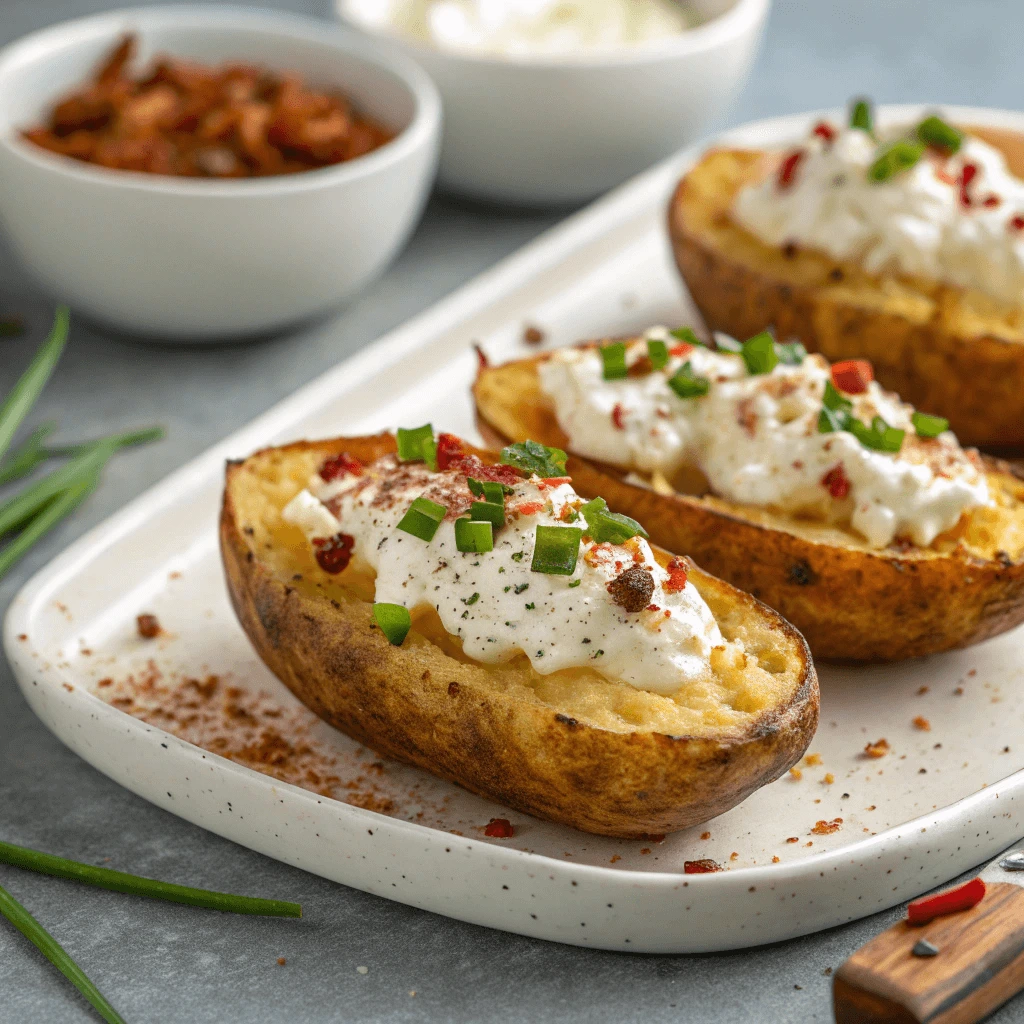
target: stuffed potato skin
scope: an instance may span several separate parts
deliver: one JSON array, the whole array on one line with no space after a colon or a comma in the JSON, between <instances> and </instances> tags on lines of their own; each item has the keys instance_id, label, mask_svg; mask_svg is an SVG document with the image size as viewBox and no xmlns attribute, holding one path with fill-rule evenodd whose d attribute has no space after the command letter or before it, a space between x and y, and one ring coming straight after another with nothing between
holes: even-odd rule
<instances>
[{"instance_id":1,"label":"stuffed potato skin","mask_svg":"<svg viewBox=\"0 0 1024 1024\"><path fill-rule=\"evenodd\" d=\"M981 295L906 277L873 277L858 267L810 250L778 249L765 245L733 221L729 213L736 193L757 171L766 154L756 151L713 148L682 178L669 205L668 226L676 264L707 326L741 338L754 335L770 323L780 338L796 338L833 361L859 357L872 361L878 381L918 408L946 417L963 444L1007 448L1024 448L1024 390L1017 384L1024 376L1024 309L1009 311Z\"/></svg>"},{"instance_id":2,"label":"stuffed potato skin","mask_svg":"<svg viewBox=\"0 0 1024 1024\"><path fill-rule=\"evenodd\" d=\"M929 549L871 549L848 531L825 527L710 496L666 495L625 481L622 470L572 456L567 467L580 494L602 494L612 507L643 522L653 542L671 550L686 550L699 565L776 609L804 635L815 657L862 661L895 661L970 645L1024 623L1024 484L1005 463L987 460L989 486L1001 504L991 515L984 509L971 514L961 533ZM547 397L541 392L536 367L543 356L480 370L474 389L479 426L489 443L499 446L529 435L551 445L569 446Z\"/></svg>"},{"instance_id":3,"label":"stuffed potato skin","mask_svg":"<svg viewBox=\"0 0 1024 1024\"><path fill-rule=\"evenodd\" d=\"M332 725L383 754L413 764L500 803L540 817L604 835L630 837L671 832L720 814L787 770L804 753L817 725L818 694L816 677L804 639L778 615L732 587L693 568L691 578L726 629L743 635L749 647L781 660L794 679L789 699L753 720L744 731L698 737L666 735L640 730L618 732L593 726L505 686L492 668L452 656L414 628L401 648L392 646L373 625L370 601L347 591L338 578L323 573L303 545L286 552L280 542L280 510L326 457L345 451L366 462L396 449L392 435L301 443L266 450L228 466L220 528L221 550L231 599L241 624L266 664L304 703Z\"/></svg>"}]
</instances>

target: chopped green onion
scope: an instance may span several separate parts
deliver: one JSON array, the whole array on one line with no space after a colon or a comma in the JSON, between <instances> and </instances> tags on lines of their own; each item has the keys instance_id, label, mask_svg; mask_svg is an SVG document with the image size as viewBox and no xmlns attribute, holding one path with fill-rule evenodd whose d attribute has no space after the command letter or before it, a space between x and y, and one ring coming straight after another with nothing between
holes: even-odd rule
<instances>
[{"instance_id":1,"label":"chopped green onion","mask_svg":"<svg viewBox=\"0 0 1024 1024\"><path fill-rule=\"evenodd\" d=\"M838 432L846 429L851 416L847 410L823 407L819 414L818 425L818 433L824 433Z\"/></svg>"},{"instance_id":2,"label":"chopped green onion","mask_svg":"<svg viewBox=\"0 0 1024 1024\"><path fill-rule=\"evenodd\" d=\"M485 553L493 550L493 527L490 521L475 521L468 518L460 518L455 521L455 535L456 549L461 552L468 553Z\"/></svg>"},{"instance_id":3,"label":"chopped green onion","mask_svg":"<svg viewBox=\"0 0 1024 1024\"><path fill-rule=\"evenodd\" d=\"M569 582L568 586L570 589L575 588L581 585L582 580L576 579L570 582Z\"/></svg>"},{"instance_id":4,"label":"chopped green onion","mask_svg":"<svg viewBox=\"0 0 1024 1024\"><path fill-rule=\"evenodd\" d=\"M917 128L917 137L921 142L942 150L951 155L956 153L960 149L964 136L960 131L937 116L933 115L926 118Z\"/></svg>"},{"instance_id":5,"label":"chopped green onion","mask_svg":"<svg viewBox=\"0 0 1024 1024\"><path fill-rule=\"evenodd\" d=\"M871 436L866 445L881 451L893 453L898 452L901 448L906 431L890 426L882 417L876 415L872 421L870 432Z\"/></svg>"},{"instance_id":6,"label":"chopped green onion","mask_svg":"<svg viewBox=\"0 0 1024 1024\"><path fill-rule=\"evenodd\" d=\"M852 402L841 394L834 386L830 379L825 384L823 399L823 404L826 409L848 411L852 410Z\"/></svg>"},{"instance_id":7,"label":"chopped green onion","mask_svg":"<svg viewBox=\"0 0 1024 1024\"><path fill-rule=\"evenodd\" d=\"M503 449L500 456L500 463L514 467L529 474L535 474L542 478L553 478L565 475L567 456L563 450L543 445L531 440L511 445Z\"/></svg>"},{"instance_id":8,"label":"chopped green onion","mask_svg":"<svg viewBox=\"0 0 1024 1024\"><path fill-rule=\"evenodd\" d=\"M807 355L807 351L804 345L798 341L793 341L785 343L776 343L775 349L780 362L787 365L801 365Z\"/></svg>"},{"instance_id":9,"label":"chopped green onion","mask_svg":"<svg viewBox=\"0 0 1024 1024\"><path fill-rule=\"evenodd\" d=\"M937 437L949 428L949 422L946 418L916 411L911 416L912 423L918 436L929 438Z\"/></svg>"},{"instance_id":10,"label":"chopped green onion","mask_svg":"<svg viewBox=\"0 0 1024 1024\"><path fill-rule=\"evenodd\" d=\"M495 529L505 525L505 513L504 504L485 502L472 502L470 510L470 520L475 521L488 521Z\"/></svg>"},{"instance_id":11,"label":"chopped green onion","mask_svg":"<svg viewBox=\"0 0 1024 1024\"><path fill-rule=\"evenodd\" d=\"M36 353L32 361L0 408L0 458L5 454L20 425L35 402L50 376L61 354L68 335L70 316L68 308L62 305L57 308L53 326L48 337Z\"/></svg>"},{"instance_id":12,"label":"chopped green onion","mask_svg":"<svg viewBox=\"0 0 1024 1024\"><path fill-rule=\"evenodd\" d=\"M691 327L684 326L675 329L669 332L670 336L682 342L698 347L707 347L698 337Z\"/></svg>"},{"instance_id":13,"label":"chopped green onion","mask_svg":"<svg viewBox=\"0 0 1024 1024\"><path fill-rule=\"evenodd\" d=\"M719 351L723 351L728 353L739 354L743 352L743 345L737 340L723 333L719 333L715 335L716 349Z\"/></svg>"},{"instance_id":14,"label":"chopped green onion","mask_svg":"<svg viewBox=\"0 0 1024 1024\"><path fill-rule=\"evenodd\" d=\"M880 183L887 181L899 173L916 165L923 155L925 147L922 143L898 140L881 150L868 171L868 179L873 182Z\"/></svg>"},{"instance_id":15,"label":"chopped green onion","mask_svg":"<svg viewBox=\"0 0 1024 1024\"><path fill-rule=\"evenodd\" d=\"M504 503L504 496L513 492L513 488L502 483L490 481L479 481L469 476L467 483L472 494L486 501L498 504Z\"/></svg>"},{"instance_id":16,"label":"chopped green onion","mask_svg":"<svg viewBox=\"0 0 1024 1024\"><path fill-rule=\"evenodd\" d=\"M418 461L427 461L431 469L436 470L436 444L434 440L432 425L428 423L420 427L411 429L397 428L396 435L398 455L401 462Z\"/></svg>"},{"instance_id":17,"label":"chopped green onion","mask_svg":"<svg viewBox=\"0 0 1024 1024\"><path fill-rule=\"evenodd\" d=\"M857 99L852 105L850 119L850 127L854 129L858 129L871 134L874 128L872 107L869 100L864 99Z\"/></svg>"},{"instance_id":18,"label":"chopped green onion","mask_svg":"<svg viewBox=\"0 0 1024 1024\"><path fill-rule=\"evenodd\" d=\"M234 895L169 883L78 862L0 841L0 861L27 870L63 878L114 891L232 913L295 918L301 917L301 907L298 903Z\"/></svg>"},{"instance_id":19,"label":"chopped green onion","mask_svg":"<svg viewBox=\"0 0 1024 1024\"><path fill-rule=\"evenodd\" d=\"M0 887L0 913L40 950L47 959L70 981L108 1024L125 1024L124 1020L104 997L95 985L66 951L20 903L2 887Z\"/></svg>"},{"instance_id":20,"label":"chopped green onion","mask_svg":"<svg viewBox=\"0 0 1024 1024\"><path fill-rule=\"evenodd\" d=\"M648 538L648 534L637 521L623 514L609 512L606 500L599 497L584 504L580 510L587 523L586 533L597 543L605 543L620 544L637 535Z\"/></svg>"},{"instance_id":21,"label":"chopped green onion","mask_svg":"<svg viewBox=\"0 0 1024 1024\"><path fill-rule=\"evenodd\" d=\"M413 501L403 517L398 524L397 528L427 542L432 540L447 511L445 507L420 495Z\"/></svg>"},{"instance_id":22,"label":"chopped green onion","mask_svg":"<svg viewBox=\"0 0 1024 1024\"><path fill-rule=\"evenodd\" d=\"M373 608L373 616L376 623L390 643L395 646L401 646L411 629L411 617L408 609L401 605L389 603L374 603Z\"/></svg>"},{"instance_id":23,"label":"chopped green onion","mask_svg":"<svg viewBox=\"0 0 1024 1024\"><path fill-rule=\"evenodd\" d=\"M462 603L467 606L471 606L475 604L479 600L480 596L479 592L475 592L468 598L462 599Z\"/></svg>"},{"instance_id":24,"label":"chopped green onion","mask_svg":"<svg viewBox=\"0 0 1024 1024\"><path fill-rule=\"evenodd\" d=\"M535 572L559 575L572 575L576 567L583 530L577 527L565 526L536 526L535 545L531 568Z\"/></svg>"},{"instance_id":25,"label":"chopped green onion","mask_svg":"<svg viewBox=\"0 0 1024 1024\"><path fill-rule=\"evenodd\" d=\"M659 370L664 369L669 360L669 353L667 345L665 341L657 339L647 339L648 356L654 369Z\"/></svg>"},{"instance_id":26,"label":"chopped green onion","mask_svg":"<svg viewBox=\"0 0 1024 1024\"><path fill-rule=\"evenodd\" d=\"M691 361L686 361L667 382L676 395L684 399L700 397L707 395L710 388L710 382L708 378L696 375L692 371Z\"/></svg>"},{"instance_id":27,"label":"chopped green onion","mask_svg":"<svg viewBox=\"0 0 1024 1024\"><path fill-rule=\"evenodd\" d=\"M603 367L602 375L605 380L623 379L627 376L626 355L626 345L622 342L613 342L601 347L600 351Z\"/></svg>"},{"instance_id":28,"label":"chopped green onion","mask_svg":"<svg viewBox=\"0 0 1024 1024\"><path fill-rule=\"evenodd\" d=\"M770 373L779 362L779 356L776 351L775 340L771 333L767 331L763 331L743 343L741 354L749 373L753 375L757 375Z\"/></svg>"}]
</instances>

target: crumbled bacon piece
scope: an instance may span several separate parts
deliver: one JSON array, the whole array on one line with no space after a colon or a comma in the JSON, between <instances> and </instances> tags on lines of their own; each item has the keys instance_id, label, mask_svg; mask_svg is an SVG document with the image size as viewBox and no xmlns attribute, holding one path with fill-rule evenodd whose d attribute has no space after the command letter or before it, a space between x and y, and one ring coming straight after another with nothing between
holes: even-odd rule
<instances>
[{"instance_id":1,"label":"crumbled bacon piece","mask_svg":"<svg viewBox=\"0 0 1024 1024\"><path fill-rule=\"evenodd\" d=\"M572 478L567 475L562 477L544 478L537 480L538 489L543 490L550 488L554 488L562 485L570 483Z\"/></svg>"},{"instance_id":2,"label":"crumbled bacon piece","mask_svg":"<svg viewBox=\"0 0 1024 1024\"><path fill-rule=\"evenodd\" d=\"M837 817L831 821L819 820L811 830L810 834L819 835L829 835L838 831L841 827L843 823L843 818Z\"/></svg>"},{"instance_id":3,"label":"crumbled bacon piece","mask_svg":"<svg viewBox=\"0 0 1024 1024\"><path fill-rule=\"evenodd\" d=\"M861 394L867 391L868 385L874 378L872 363L866 360L848 360L835 363L831 368L831 374L833 385L839 390L848 394Z\"/></svg>"},{"instance_id":4,"label":"crumbled bacon piece","mask_svg":"<svg viewBox=\"0 0 1024 1024\"><path fill-rule=\"evenodd\" d=\"M437 439L437 462L439 470L445 470L453 468L452 463L465 454L462 442L457 436L447 433L440 433Z\"/></svg>"},{"instance_id":5,"label":"crumbled bacon piece","mask_svg":"<svg viewBox=\"0 0 1024 1024\"><path fill-rule=\"evenodd\" d=\"M669 349L670 355L674 357L684 357L689 354L694 350L694 346L684 342L680 342Z\"/></svg>"},{"instance_id":6,"label":"crumbled bacon piece","mask_svg":"<svg viewBox=\"0 0 1024 1024\"><path fill-rule=\"evenodd\" d=\"M1009 228L1015 231L1020 231L1024 230L1024 215L1018 214L1012 217L1008 223Z\"/></svg>"},{"instance_id":7,"label":"crumbled bacon piece","mask_svg":"<svg viewBox=\"0 0 1024 1024\"><path fill-rule=\"evenodd\" d=\"M688 570L687 565L684 559L678 556L674 556L670 561L666 567L668 578L663 587L663 589L669 592L678 592L683 590L687 584L688 574Z\"/></svg>"},{"instance_id":8,"label":"crumbled bacon piece","mask_svg":"<svg viewBox=\"0 0 1024 1024\"><path fill-rule=\"evenodd\" d=\"M527 516L536 514L544 509L544 502L536 501L524 503L514 507L511 511L519 515Z\"/></svg>"},{"instance_id":9,"label":"crumbled bacon piece","mask_svg":"<svg viewBox=\"0 0 1024 1024\"><path fill-rule=\"evenodd\" d=\"M888 742L884 737L872 743L868 743L864 749L863 753L870 758L877 759L885 756L890 751L890 746Z\"/></svg>"},{"instance_id":10,"label":"crumbled bacon piece","mask_svg":"<svg viewBox=\"0 0 1024 1024\"><path fill-rule=\"evenodd\" d=\"M346 452L325 459L319 470L319 475L325 482L329 482L348 474L360 476L363 469L363 464L353 456Z\"/></svg>"},{"instance_id":11,"label":"crumbled bacon piece","mask_svg":"<svg viewBox=\"0 0 1024 1024\"><path fill-rule=\"evenodd\" d=\"M999 196L993 193L989 193L982 202L982 205L987 208L995 208L1001 205L1002 200Z\"/></svg>"},{"instance_id":12,"label":"crumbled bacon piece","mask_svg":"<svg viewBox=\"0 0 1024 1024\"><path fill-rule=\"evenodd\" d=\"M930 731L931 727L929 720L922 716L916 716L912 722L915 728L921 731Z\"/></svg>"},{"instance_id":13,"label":"crumbled bacon piece","mask_svg":"<svg viewBox=\"0 0 1024 1024\"><path fill-rule=\"evenodd\" d=\"M714 860L707 858L695 860L688 860L684 861L684 874L690 874L713 873L724 869Z\"/></svg>"},{"instance_id":14,"label":"crumbled bacon piece","mask_svg":"<svg viewBox=\"0 0 1024 1024\"><path fill-rule=\"evenodd\" d=\"M514 836L514 827L508 819L502 818L492 818L484 830L484 834L489 837L502 838L510 838Z\"/></svg>"},{"instance_id":15,"label":"crumbled bacon piece","mask_svg":"<svg viewBox=\"0 0 1024 1024\"><path fill-rule=\"evenodd\" d=\"M836 131L831 124L826 121L819 121L813 128L812 134L823 139L826 144L831 144L834 140L836 135Z\"/></svg>"},{"instance_id":16,"label":"crumbled bacon piece","mask_svg":"<svg viewBox=\"0 0 1024 1024\"><path fill-rule=\"evenodd\" d=\"M841 463L827 472L821 479L821 483L829 492L834 499L841 500L849 495L850 483L845 473Z\"/></svg>"},{"instance_id":17,"label":"crumbled bacon piece","mask_svg":"<svg viewBox=\"0 0 1024 1024\"><path fill-rule=\"evenodd\" d=\"M623 409L621 403L616 403L612 410L611 417L612 422L616 429L622 430L626 427L623 418Z\"/></svg>"},{"instance_id":18,"label":"crumbled bacon piece","mask_svg":"<svg viewBox=\"0 0 1024 1024\"><path fill-rule=\"evenodd\" d=\"M341 573L349 565L354 548L355 540L351 535L340 533L332 537L326 538L314 538L312 542L314 550L314 556L319 566L326 572L333 574Z\"/></svg>"},{"instance_id":19,"label":"crumbled bacon piece","mask_svg":"<svg viewBox=\"0 0 1024 1024\"><path fill-rule=\"evenodd\" d=\"M804 150L795 150L790 153L783 159L778 171L777 184L779 189L783 190L791 187L794 182L797 169L799 164L803 159L805 155Z\"/></svg>"},{"instance_id":20,"label":"crumbled bacon piece","mask_svg":"<svg viewBox=\"0 0 1024 1024\"><path fill-rule=\"evenodd\" d=\"M971 183L977 175L978 169L976 165L971 163L965 163L963 167L959 180L959 187L960 191L959 196L961 205L968 209L972 205L972 201L969 192L969 187Z\"/></svg>"},{"instance_id":21,"label":"crumbled bacon piece","mask_svg":"<svg viewBox=\"0 0 1024 1024\"><path fill-rule=\"evenodd\" d=\"M137 616L136 622L139 636L145 639L153 639L160 635L163 631L158 619L155 615L148 613L144 613Z\"/></svg>"},{"instance_id":22,"label":"crumbled bacon piece","mask_svg":"<svg viewBox=\"0 0 1024 1024\"><path fill-rule=\"evenodd\" d=\"M645 355L641 355L627 368L627 376L634 378L646 376L652 373L654 369L654 365L649 356Z\"/></svg>"}]
</instances>

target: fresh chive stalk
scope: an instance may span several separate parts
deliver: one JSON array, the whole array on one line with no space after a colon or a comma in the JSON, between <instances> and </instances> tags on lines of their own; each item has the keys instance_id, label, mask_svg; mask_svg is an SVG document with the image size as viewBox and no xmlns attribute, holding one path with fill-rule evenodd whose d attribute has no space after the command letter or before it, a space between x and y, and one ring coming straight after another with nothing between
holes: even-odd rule
<instances>
[{"instance_id":1,"label":"fresh chive stalk","mask_svg":"<svg viewBox=\"0 0 1024 1024\"><path fill-rule=\"evenodd\" d=\"M0 485L22 478L32 472L36 466L49 458L52 453L43 445L43 441L56 427L55 421L48 421L36 428L26 440L0 467Z\"/></svg>"},{"instance_id":2,"label":"fresh chive stalk","mask_svg":"<svg viewBox=\"0 0 1024 1024\"><path fill-rule=\"evenodd\" d=\"M925 147L923 143L904 140L898 140L881 150L868 170L868 179L875 183L882 183L888 181L896 175L911 168L918 163L924 153Z\"/></svg>"},{"instance_id":3,"label":"fresh chive stalk","mask_svg":"<svg viewBox=\"0 0 1024 1024\"><path fill-rule=\"evenodd\" d=\"M161 439L166 435L162 427L156 426L148 428L117 433L89 441L66 445L54 445L46 446L44 450L48 456L65 455L76 455L101 444L108 445L115 449L147 443Z\"/></svg>"},{"instance_id":4,"label":"fresh chive stalk","mask_svg":"<svg viewBox=\"0 0 1024 1024\"><path fill-rule=\"evenodd\" d=\"M43 954L78 990L108 1024L125 1024L123 1019L74 960L37 920L6 890L0 885L0 913L40 950Z\"/></svg>"},{"instance_id":5,"label":"fresh chive stalk","mask_svg":"<svg viewBox=\"0 0 1024 1024\"><path fill-rule=\"evenodd\" d=\"M0 841L0 861L23 869L67 879L113 891L226 912L240 914L296 918L301 917L301 905L292 902L241 896L168 883L75 861Z\"/></svg>"},{"instance_id":6,"label":"fresh chive stalk","mask_svg":"<svg viewBox=\"0 0 1024 1024\"><path fill-rule=\"evenodd\" d=\"M851 108L850 121L850 127L854 129L858 129L872 135L874 127L872 106L869 100L861 98L854 101Z\"/></svg>"},{"instance_id":7,"label":"fresh chive stalk","mask_svg":"<svg viewBox=\"0 0 1024 1024\"><path fill-rule=\"evenodd\" d=\"M963 141L963 133L937 116L931 115L922 121L917 127L917 137L923 143L941 150L951 155L959 151Z\"/></svg>"}]
</instances>

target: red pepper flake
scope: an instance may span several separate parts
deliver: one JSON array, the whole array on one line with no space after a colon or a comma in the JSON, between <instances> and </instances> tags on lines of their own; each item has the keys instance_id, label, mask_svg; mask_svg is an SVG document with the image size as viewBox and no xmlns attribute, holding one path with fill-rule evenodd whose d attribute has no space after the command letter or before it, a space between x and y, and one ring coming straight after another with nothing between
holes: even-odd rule
<instances>
[{"instance_id":1,"label":"red pepper flake","mask_svg":"<svg viewBox=\"0 0 1024 1024\"><path fill-rule=\"evenodd\" d=\"M612 410L611 417L612 422L616 429L622 430L626 427L623 418L623 409L621 403L616 403Z\"/></svg>"},{"instance_id":2,"label":"red pepper flake","mask_svg":"<svg viewBox=\"0 0 1024 1024\"><path fill-rule=\"evenodd\" d=\"M777 183L779 190L785 190L792 186L794 181L797 168L805 155L804 150L795 150L787 155L783 160L778 171Z\"/></svg>"},{"instance_id":3,"label":"red pepper flake","mask_svg":"<svg viewBox=\"0 0 1024 1024\"><path fill-rule=\"evenodd\" d=\"M911 902L908 906L907 921L913 925L924 925L938 917L970 909L982 901L986 892L985 883L978 877L956 888Z\"/></svg>"},{"instance_id":4,"label":"red pepper flake","mask_svg":"<svg viewBox=\"0 0 1024 1024\"><path fill-rule=\"evenodd\" d=\"M698 874L718 872L724 869L712 859L704 858L704 859L684 861L684 874Z\"/></svg>"},{"instance_id":5,"label":"red pepper flake","mask_svg":"<svg viewBox=\"0 0 1024 1024\"><path fill-rule=\"evenodd\" d=\"M537 485L540 490L548 488L555 488L562 485L570 483L572 478L567 475L562 477L546 478L539 479Z\"/></svg>"},{"instance_id":6,"label":"red pepper flake","mask_svg":"<svg viewBox=\"0 0 1024 1024\"><path fill-rule=\"evenodd\" d=\"M1018 231L1024 230L1024 215L1017 214L1010 219L1008 226L1011 230Z\"/></svg>"},{"instance_id":7,"label":"red pepper flake","mask_svg":"<svg viewBox=\"0 0 1024 1024\"><path fill-rule=\"evenodd\" d=\"M843 820L840 816L831 821L819 820L811 830L810 834L819 835L829 835L835 833L842 827Z\"/></svg>"},{"instance_id":8,"label":"red pepper flake","mask_svg":"<svg viewBox=\"0 0 1024 1024\"><path fill-rule=\"evenodd\" d=\"M688 569L685 560L676 555L670 561L666 567L668 574L668 578L663 587L664 590L670 592L677 592L681 591L685 588L688 577Z\"/></svg>"},{"instance_id":9,"label":"red pepper flake","mask_svg":"<svg viewBox=\"0 0 1024 1024\"><path fill-rule=\"evenodd\" d=\"M355 540L351 535L340 533L330 538L314 538L312 542L314 549L314 556L319 566L326 572L333 574L340 573L349 565L354 548Z\"/></svg>"},{"instance_id":10,"label":"red pepper flake","mask_svg":"<svg viewBox=\"0 0 1024 1024\"><path fill-rule=\"evenodd\" d=\"M484 833L487 837L503 838L510 838L514 836L514 827L508 819L500 818L493 818L485 828Z\"/></svg>"},{"instance_id":11,"label":"red pepper flake","mask_svg":"<svg viewBox=\"0 0 1024 1024\"><path fill-rule=\"evenodd\" d=\"M825 143L830 145L834 140L836 135L836 131L831 124L825 121L819 121L813 128L812 134L823 139Z\"/></svg>"},{"instance_id":12,"label":"red pepper flake","mask_svg":"<svg viewBox=\"0 0 1024 1024\"><path fill-rule=\"evenodd\" d=\"M446 433L440 433L437 440L437 462L439 470L446 470L453 467L453 463L465 455L462 441L454 435Z\"/></svg>"},{"instance_id":13,"label":"red pepper flake","mask_svg":"<svg viewBox=\"0 0 1024 1024\"><path fill-rule=\"evenodd\" d=\"M512 509L513 512L523 516L536 514L544 508L544 502L535 501L533 502L527 502Z\"/></svg>"},{"instance_id":14,"label":"red pepper flake","mask_svg":"<svg viewBox=\"0 0 1024 1024\"><path fill-rule=\"evenodd\" d=\"M841 500L849 495L850 483L845 473L841 463L828 471L822 478L820 482L829 492L834 499Z\"/></svg>"},{"instance_id":15,"label":"red pepper flake","mask_svg":"<svg viewBox=\"0 0 1024 1024\"><path fill-rule=\"evenodd\" d=\"M144 613L137 616L137 629L139 636L145 639L153 639L160 635L163 631L158 619L154 614Z\"/></svg>"},{"instance_id":16,"label":"red pepper flake","mask_svg":"<svg viewBox=\"0 0 1024 1024\"><path fill-rule=\"evenodd\" d=\"M660 610L660 607L653 603L647 606L646 610L650 612L656 612Z\"/></svg>"},{"instance_id":17,"label":"red pepper flake","mask_svg":"<svg viewBox=\"0 0 1024 1024\"><path fill-rule=\"evenodd\" d=\"M318 471L320 476L326 483L348 474L361 475L364 465L346 451L325 460Z\"/></svg>"},{"instance_id":18,"label":"red pepper flake","mask_svg":"<svg viewBox=\"0 0 1024 1024\"><path fill-rule=\"evenodd\" d=\"M977 175L978 169L976 164L966 163L963 167L959 180L960 198L961 205L968 209L972 204L968 189L971 183Z\"/></svg>"},{"instance_id":19,"label":"red pepper flake","mask_svg":"<svg viewBox=\"0 0 1024 1024\"><path fill-rule=\"evenodd\" d=\"M994 194L990 194L983 200L982 205L987 208L994 208L999 206L1002 201L998 195Z\"/></svg>"},{"instance_id":20,"label":"red pepper flake","mask_svg":"<svg viewBox=\"0 0 1024 1024\"><path fill-rule=\"evenodd\" d=\"M873 368L871 363L865 360L847 360L838 362L832 365L831 370L832 382L837 389L848 394L861 394L867 391L869 383L874 379Z\"/></svg>"},{"instance_id":21,"label":"red pepper flake","mask_svg":"<svg viewBox=\"0 0 1024 1024\"><path fill-rule=\"evenodd\" d=\"M670 355L674 357L683 357L689 354L694 350L694 346L687 343L682 342L671 347L669 350Z\"/></svg>"}]
</instances>

